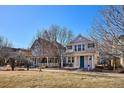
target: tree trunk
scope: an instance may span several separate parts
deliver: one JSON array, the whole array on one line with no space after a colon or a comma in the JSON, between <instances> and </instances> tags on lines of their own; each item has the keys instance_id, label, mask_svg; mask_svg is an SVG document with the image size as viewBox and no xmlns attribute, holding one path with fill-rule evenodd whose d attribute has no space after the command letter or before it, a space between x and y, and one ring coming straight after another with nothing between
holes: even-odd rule
<instances>
[{"instance_id":1,"label":"tree trunk","mask_svg":"<svg viewBox=\"0 0 124 93\"><path fill-rule=\"evenodd\" d=\"M115 65L116 61L116 58L114 58L115 60L113 63L113 69L115 72L116 63Z\"/></svg>"},{"instance_id":2,"label":"tree trunk","mask_svg":"<svg viewBox=\"0 0 124 93\"><path fill-rule=\"evenodd\" d=\"M61 68L63 68L63 57L61 55Z\"/></svg>"},{"instance_id":3,"label":"tree trunk","mask_svg":"<svg viewBox=\"0 0 124 93\"><path fill-rule=\"evenodd\" d=\"M12 71L14 71L14 66L10 67L12 68Z\"/></svg>"},{"instance_id":4,"label":"tree trunk","mask_svg":"<svg viewBox=\"0 0 124 93\"><path fill-rule=\"evenodd\" d=\"M7 59L5 57L4 62L5 60L5 65L7 63Z\"/></svg>"},{"instance_id":5,"label":"tree trunk","mask_svg":"<svg viewBox=\"0 0 124 93\"><path fill-rule=\"evenodd\" d=\"M27 71L29 71L29 64L27 64Z\"/></svg>"}]
</instances>

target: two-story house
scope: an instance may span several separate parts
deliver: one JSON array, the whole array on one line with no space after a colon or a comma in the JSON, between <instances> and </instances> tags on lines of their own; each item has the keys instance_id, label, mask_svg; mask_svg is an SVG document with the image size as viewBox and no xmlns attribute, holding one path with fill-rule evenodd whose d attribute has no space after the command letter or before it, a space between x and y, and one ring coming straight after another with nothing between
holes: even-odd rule
<instances>
[{"instance_id":1,"label":"two-story house","mask_svg":"<svg viewBox=\"0 0 124 93\"><path fill-rule=\"evenodd\" d=\"M66 60L66 64L70 64L68 65L74 68L79 68L90 69L94 69L96 64L97 64L98 51L97 53L96 48L96 44L92 41L82 36L83 35L78 35L77 37L70 41L71 42L67 44L66 49L66 54L65 52Z\"/></svg>"}]
</instances>

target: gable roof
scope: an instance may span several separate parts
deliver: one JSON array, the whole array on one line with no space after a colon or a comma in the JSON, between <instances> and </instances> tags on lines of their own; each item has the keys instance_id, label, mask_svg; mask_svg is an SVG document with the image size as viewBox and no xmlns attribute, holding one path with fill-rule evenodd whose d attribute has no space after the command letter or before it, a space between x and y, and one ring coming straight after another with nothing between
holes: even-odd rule
<instances>
[{"instance_id":1,"label":"gable roof","mask_svg":"<svg viewBox=\"0 0 124 93\"><path fill-rule=\"evenodd\" d=\"M53 44L47 40L41 38L37 38L39 39L36 39L33 43L31 47L32 50L37 44L38 42L40 45L44 44L49 45Z\"/></svg>"},{"instance_id":2,"label":"gable roof","mask_svg":"<svg viewBox=\"0 0 124 93\"><path fill-rule=\"evenodd\" d=\"M40 38L38 38L38 39L34 41L33 46L32 44L31 49L36 45L36 41L37 42L42 45L42 43L46 43L46 44L51 46L55 48L63 48L64 50L64 46L63 46L59 43L57 41L51 42L47 40Z\"/></svg>"},{"instance_id":3,"label":"gable roof","mask_svg":"<svg viewBox=\"0 0 124 93\"><path fill-rule=\"evenodd\" d=\"M71 39L70 43L78 43L86 41L92 41L88 39L80 34L72 40Z\"/></svg>"},{"instance_id":4,"label":"gable roof","mask_svg":"<svg viewBox=\"0 0 124 93\"><path fill-rule=\"evenodd\" d=\"M37 56L41 57L45 56L52 57L58 56L60 51L62 51L63 52L65 48L59 43L54 41L49 41L42 38L37 38L39 39L36 39L31 47L31 50L34 50L33 56Z\"/></svg>"}]
</instances>

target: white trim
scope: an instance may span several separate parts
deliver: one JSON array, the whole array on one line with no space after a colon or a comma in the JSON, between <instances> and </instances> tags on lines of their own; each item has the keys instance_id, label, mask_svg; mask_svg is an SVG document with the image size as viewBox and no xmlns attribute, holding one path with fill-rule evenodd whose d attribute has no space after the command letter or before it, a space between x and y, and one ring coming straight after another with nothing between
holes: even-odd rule
<instances>
[{"instance_id":1,"label":"white trim","mask_svg":"<svg viewBox=\"0 0 124 93\"><path fill-rule=\"evenodd\" d=\"M49 66L49 61L47 56L47 66Z\"/></svg>"}]
</instances>

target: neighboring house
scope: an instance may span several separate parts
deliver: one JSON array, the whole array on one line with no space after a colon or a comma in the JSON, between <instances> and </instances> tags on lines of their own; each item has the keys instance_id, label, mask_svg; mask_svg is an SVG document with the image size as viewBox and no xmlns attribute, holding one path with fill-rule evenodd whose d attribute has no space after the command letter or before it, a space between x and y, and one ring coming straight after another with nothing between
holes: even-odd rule
<instances>
[{"instance_id":1,"label":"neighboring house","mask_svg":"<svg viewBox=\"0 0 124 93\"><path fill-rule=\"evenodd\" d=\"M5 64L9 58L13 58L18 62L24 62L22 61L27 60L31 62L31 60L28 60L32 57L31 50L30 49L26 49L16 48L11 48L5 47L1 49L0 52L0 56L2 59L0 63L0 65L4 65L4 62L2 61L5 61Z\"/></svg>"},{"instance_id":2,"label":"neighboring house","mask_svg":"<svg viewBox=\"0 0 124 93\"><path fill-rule=\"evenodd\" d=\"M26 62L30 62L31 65L32 63L32 53L30 49L26 49L18 48L13 48L13 52L15 52L17 54L15 58L17 62L25 63Z\"/></svg>"},{"instance_id":3,"label":"neighboring house","mask_svg":"<svg viewBox=\"0 0 124 93\"><path fill-rule=\"evenodd\" d=\"M124 67L124 35L121 35L119 38L120 41L122 45L121 46L121 50L120 51L121 55L120 62L121 66Z\"/></svg>"},{"instance_id":4,"label":"neighboring house","mask_svg":"<svg viewBox=\"0 0 124 93\"><path fill-rule=\"evenodd\" d=\"M65 52L66 60L66 65L67 63L69 67L70 66L74 68L82 68L90 70L88 69L94 69L96 64L97 64L98 51L97 53L96 48L96 44L92 41L86 38L81 35L78 35L77 37L70 41L66 47L66 54Z\"/></svg>"},{"instance_id":5,"label":"neighboring house","mask_svg":"<svg viewBox=\"0 0 124 93\"><path fill-rule=\"evenodd\" d=\"M32 54L34 58L33 57L33 62L34 66L37 66L41 64L46 66L49 67L57 67L61 64L59 63L60 61L59 53L60 51L58 50L64 49L62 45L56 42L51 42L47 40L41 38L37 38L39 39L35 40L31 47Z\"/></svg>"},{"instance_id":6,"label":"neighboring house","mask_svg":"<svg viewBox=\"0 0 124 93\"><path fill-rule=\"evenodd\" d=\"M103 64L105 65L103 66L107 66L109 68L110 66L110 70L112 67L113 69L118 68L124 67L124 35L120 35L122 36L119 36L117 40L113 40L113 42L110 41L110 42L112 46L109 48L108 47L108 51L103 55L100 55L99 59L100 57L100 62L98 63ZM99 53L101 53L100 51Z\"/></svg>"}]
</instances>

